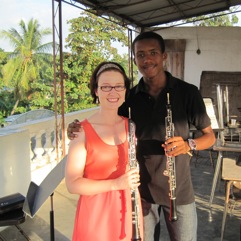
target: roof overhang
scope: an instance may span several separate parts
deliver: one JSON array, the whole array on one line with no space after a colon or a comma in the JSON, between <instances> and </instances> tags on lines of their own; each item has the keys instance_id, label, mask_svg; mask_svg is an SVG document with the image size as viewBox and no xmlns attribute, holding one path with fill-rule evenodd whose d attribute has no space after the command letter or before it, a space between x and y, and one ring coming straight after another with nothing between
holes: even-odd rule
<instances>
[{"instance_id":1,"label":"roof overhang","mask_svg":"<svg viewBox=\"0 0 241 241\"><path fill-rule=\"evenodd\" d=\"M241 0L120 0L79 0L74 1L81 4L85 7L87 11L92 12L99 16L105 16L109 17L111 16L118 20L123 26L130 25L136 28L148 28L177 21L208 14L215 13L223 11L228 10L233 6L239 5L241 4Z\"/></svg>"}]
</instances>

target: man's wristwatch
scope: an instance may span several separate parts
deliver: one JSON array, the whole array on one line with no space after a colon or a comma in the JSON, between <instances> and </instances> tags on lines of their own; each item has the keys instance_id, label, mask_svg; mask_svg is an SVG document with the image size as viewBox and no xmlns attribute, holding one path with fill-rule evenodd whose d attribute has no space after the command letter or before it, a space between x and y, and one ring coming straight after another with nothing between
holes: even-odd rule
<instances>
[{"instance_id":1,"label":"man's wristwatch","mask_svg":"<svg viewBox=\"0 0 241 241\"><path fill-rule=\"evenodd\" d=\"M188 139L188 144L191 150L196 150L196 143L194 139Z\"/></svg>"}]
</instances>

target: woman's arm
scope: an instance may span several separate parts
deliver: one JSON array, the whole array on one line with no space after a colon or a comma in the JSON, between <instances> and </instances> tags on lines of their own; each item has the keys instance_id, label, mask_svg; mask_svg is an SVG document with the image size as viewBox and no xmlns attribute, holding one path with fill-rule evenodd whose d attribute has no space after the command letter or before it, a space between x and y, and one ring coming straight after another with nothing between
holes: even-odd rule
<instances>
[{"instance_id":1,"label":"woman's arm","mask_svg":"<svg viewBox=\"0 0 241 241\"><path fill-rule=\"evenodd\" d=\"M85 136L83 131L79 133L78 137L71 141L70 144L66 166L65 171L65 179L67 188L70 193L84 195L93 195L109 191L116 190L123 190L129 188L134 188L139 186L139 174L137 170L133 170L129 171L116 179L106 180L95 180L82 177L84 176L84 172L86 160L86 155L87 153L85 147Z\"/></svg>"}]
</instances>

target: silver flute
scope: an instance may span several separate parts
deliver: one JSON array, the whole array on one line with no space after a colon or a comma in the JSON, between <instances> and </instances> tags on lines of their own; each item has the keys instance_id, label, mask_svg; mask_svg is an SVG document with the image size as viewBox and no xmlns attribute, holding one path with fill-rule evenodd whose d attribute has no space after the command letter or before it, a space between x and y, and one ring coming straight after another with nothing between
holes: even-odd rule
<instances>
[{"instance_id":1,"label":"silver flute","mask_svg":"<svg viewBox=\"0 0 241 241\"><path fill-rule=\"evenodd\" d=\"M140 216L139 197L139 192L138 187L131 189L132 212L132 241L141 241L140 230ZM138 169L139 171L139 165L136 158L136 144L135 129L135 125L130 116L130 109L129 107L129 111L128 130L128 152L129 166L130 170L133 169Z\"/></svg>"},{"instance_id":2,"label":"silver flute","mask_svg":"<svg viewBox=\"0 0 241 241\"><path fill-rule=\"evenodd\" d=\"M166 170L164 171L164 175L169 177L169 191L170 205L170 209L169 220L173 222L177 220L176 201L176 174L175 161L175 157L171 156L168 156L168 153L166 153L166 159L167 157L166 166ZM172 121L172 113L169 95L169 93L167 93L167 115L165 118L165 122L166 136L165 138L166 140L172 137L174 137L174 124Z\"/></svg>"}]
</instances>

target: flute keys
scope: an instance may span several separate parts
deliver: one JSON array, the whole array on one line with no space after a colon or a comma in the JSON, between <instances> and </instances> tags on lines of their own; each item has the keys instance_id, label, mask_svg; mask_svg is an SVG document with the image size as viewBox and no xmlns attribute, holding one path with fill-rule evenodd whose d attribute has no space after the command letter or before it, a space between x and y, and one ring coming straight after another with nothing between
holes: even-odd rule
<instances>
[{"instance_id":1,"label":"flute keys","mask_svg":"<svg viewBox=\"0 0 241 241\"><path fill-rule=\"evenodd\" d=\"M169 176L168 171L166 170L164 170L163 173L164 176Z\"/></svg>"}]
</instances>

